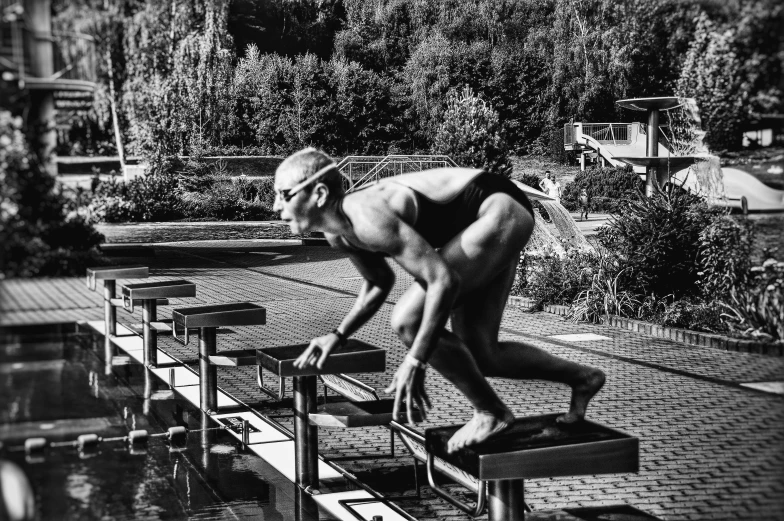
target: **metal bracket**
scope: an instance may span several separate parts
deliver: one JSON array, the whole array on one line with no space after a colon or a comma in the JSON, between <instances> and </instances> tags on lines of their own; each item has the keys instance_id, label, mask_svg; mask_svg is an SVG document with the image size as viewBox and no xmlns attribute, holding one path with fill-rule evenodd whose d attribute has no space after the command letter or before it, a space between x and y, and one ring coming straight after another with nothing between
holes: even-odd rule
<instances>
[{"instance_id":1,"label":"metal bracket","mask_svg":"<svg viewBox=\"0 0 784 521\"><path fill-rule=\"evenodd\" d=\"M479 517L484 511L486 502L487 488L486 482L479 480L480 484L477 497L477 501L473 507L469 504L459 500L453 496L447 491L443 489L436 483L434 473L434 464L435 458L432 453L428 453L427 458L427 473L428 481L434 493L451 504L473 517Z\"/></svg>"},{"instance_id":2,"label":"metal bracket","mask_svg":"<svg viewBox=\"0 0 784 521\"><path fill-rule=\"evenodd\" d=\"M123 308L130 313L134 313L134 300L124 294L123 293L122 298Z\"/></svg>"},{"instance_id":3,"label":"metal bracket","mask_svg":"<svg viewBox=\"0 0 784 521\"><path fill-rule=\"evenodd\" d=\"M257 384L260 390L266 394L279 401L283 399L285 395L285 390L284 377L279 377L279 388L277 392L273 389L264 385L263 378L262 368L259 364L257 367Z\"/></svg>"},{"instance_id":4,"label":"metal bracket","mask_svg":"<svg viewBox=\"0 0 784 521\"><path fill-rule=\"evenodd\" d=\"M183 326L184 328L184 334L182 339L177 336L177 325L176 321L172 321L172 334L174 339L184 345L188 345L189 341L189 337L188 330L187 326Z\"/></svg>"}]
</instances>

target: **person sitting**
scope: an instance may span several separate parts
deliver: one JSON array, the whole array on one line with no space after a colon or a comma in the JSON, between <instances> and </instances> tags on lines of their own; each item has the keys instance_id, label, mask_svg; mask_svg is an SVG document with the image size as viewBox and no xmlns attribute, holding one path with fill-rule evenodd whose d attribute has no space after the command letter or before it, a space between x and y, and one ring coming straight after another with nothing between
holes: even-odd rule
<instances>
[{"instance_id":1,"label":"person sitting","mask_svg":"<svg viewBox=\"0 0 784 521\"><path fill-rule=\"evenodd\" d=\"M606 378L602 371L558 357L526 342L499 341L498 336L503 313L520 255L533 230L534 218L530 200L510 181L502 176L468 168L444 168L402 175L376 182L344 195L341 173L326 154L310 147L286 158L275 172L275 208L294 234L321 231L332 246L346 253L365 280L353 307L332 332L313 339L294 365L300 368L315 366L320 369L332 352L336 351L383 306L394 284L395 276L385 258L390 257L416 280L395 303L390 325L409 350L385 392L395 392L393 416L397 418L404 405L410 422L415 403L424 415L431 404L424 385L428 365L432 365L468 399L474 410L472 418L448 440L449 452L478 443L512 425L514 415L489 384L486 377L548 380L569 385L572 390L569 410L558 419L569 424L584 418L590 400L602 387ZM451 317L451 332L444 326Z\"/></svg>"}]
</instances>

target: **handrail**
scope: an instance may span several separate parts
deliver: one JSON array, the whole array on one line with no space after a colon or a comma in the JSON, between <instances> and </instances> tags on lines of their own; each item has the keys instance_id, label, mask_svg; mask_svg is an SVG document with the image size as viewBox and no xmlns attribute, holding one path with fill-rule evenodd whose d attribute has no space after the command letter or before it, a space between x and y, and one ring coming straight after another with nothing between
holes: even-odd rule
<instances>
[{"instance_id":1,"label":"handrail","mask_svg":"<svg viewBox=\"0 0 784 521\"><path fill-rule=\"evenodd\" d=\"M418 165L418 170L422 170L425 163L440 166L459 166L447 155L400 155L390 154L385 156L347 156L338 163L338 168L346 179L349 184L347 191L352 191L372 180L378 180L383 172L391 167L400 166L399 173L393 169L389 170L389 177L404 174L405 165ZM353 165L363 165L370 166L369 170L359 173L360 178L355 180ZM406 170L412 172L415 170Z\"/></svg>"}]
</instances>

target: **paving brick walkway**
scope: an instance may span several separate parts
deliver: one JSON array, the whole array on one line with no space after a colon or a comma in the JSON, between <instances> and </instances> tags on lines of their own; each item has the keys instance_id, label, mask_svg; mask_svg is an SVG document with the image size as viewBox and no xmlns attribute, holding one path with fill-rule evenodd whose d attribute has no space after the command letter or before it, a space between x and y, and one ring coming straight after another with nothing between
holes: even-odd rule
<instances>
[{"instance_id":1,"label":"paving brick walkway","mask_svg":"<svg viewBox=\"0 0 784 521\"><path fill-rule=\"evenodd\" d=\"M742 383L784 380L784 359L696 347L604 326L570 323L552 315L507 309L502 325L502 340L530 343L571 360L596 366L607 372L608 383L592 404L589 417L640 438L641 467L639 474L527 480L526 499L536 510L627 503L667 520L739 519L784 520L784 397L741 387ZM256 241L175 244L156 248L154 257L117 258L121 262L149 265L154 279L186 278L197 284L198 297L160 307L159 316L168 317L173 306L246 300L263 305L269 313L266 327L233 327L218 336L219 350L304 342L333 328L350 307L361 282L351 264L332 249ZM85 291L83 279L55 279L45 282L4 281L0 286L0 325L101 318L100 294ZM492 380L493 386L518 416L565 411L570 396L565 386L539 381ZM414 485L411 461L398 441L398 458L344 461L340 464L371 486L388 494L412 493ZM388 302L357 337L388 349L386 373L363 375L359 378L381 392L406 352L388 327L392 305L412 279L397 268L398 282ZM382 452L388 449L388 431L379 428L321 431L320 453L329 458ZM219 372L219 386L246 403L260 402L257 408L291 429L290 398L279 403L264 399L255 388L255 368L234 368ZM435 405L428 420L418 428L463 422L470 417L470 405L449 383L430 371L427 388ZM421 520L470 519L423 488L423 500L399 503L410 513ZM196 343L184 347L163 335L159 344L179 358L195 358ZM588 332L604 338L572 341L552 336ZM140 322L140 311L132 318L120 310L119 319Z\"/></svg>"}]
</instances>

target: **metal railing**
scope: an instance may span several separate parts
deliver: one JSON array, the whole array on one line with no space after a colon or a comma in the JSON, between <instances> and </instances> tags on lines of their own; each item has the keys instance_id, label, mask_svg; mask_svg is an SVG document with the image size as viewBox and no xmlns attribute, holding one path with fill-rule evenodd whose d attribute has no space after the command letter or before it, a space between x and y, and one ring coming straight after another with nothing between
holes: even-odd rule
<instances>
[{"instance_id":1,"label":"metal railing","mask_svg":"<svg viewBox=\"0 0 784 521\"><path fill-rule=\"evenodd\" d=\"M366 184L390 177L429 169L447 167L454 167L458 166L452 159L444 155L388 155L386 156L348 156L342 159L338 165L338 169L340 170L347 182L347 192L355 190Z\"/></svg>"},{"instance_id":2,"label":"metal railing","mask_svg":"<svg viewBox=\"0 0 784 521\"><path fill-rule=\"evenodd\" d=\"M582 123L582 134L590 137L602 144L625 145L631 144L631 137L632 135L631 124L621 123Z\"/></svg>"},{"instance_id":3,"label":"metal railing","mask_svg":"<svg viewBox=\"0 0 784 521\"><path fill-rule=\"evenodd\" d=\"M669 125L659 125L659 144L663 146L667 150L672 153L674 149L672 142L671 137L668 133L670 129ZM639 132L641 136L647 136L647 125L641 123L637 123L639 126Z\"/></svg>"}]
</instances>

